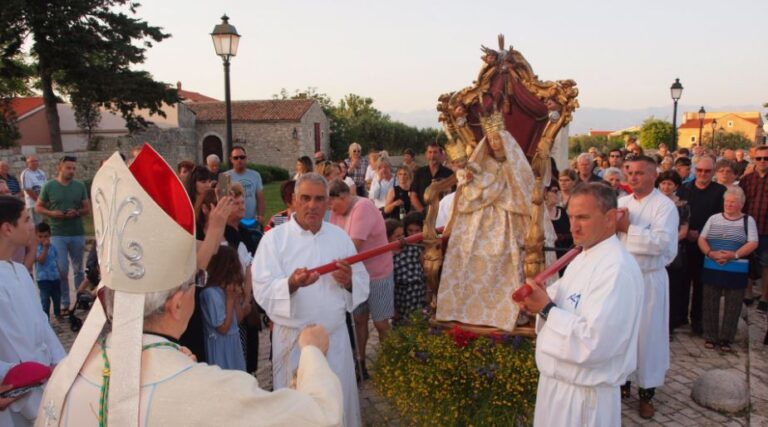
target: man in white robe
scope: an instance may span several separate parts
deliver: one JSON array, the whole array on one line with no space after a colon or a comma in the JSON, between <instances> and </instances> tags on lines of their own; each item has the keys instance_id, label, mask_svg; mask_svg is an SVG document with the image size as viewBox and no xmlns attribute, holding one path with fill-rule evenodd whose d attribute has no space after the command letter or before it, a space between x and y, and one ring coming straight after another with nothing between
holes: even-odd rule
<instances>
[{"instance_id":1,"label":"man in white robe","mask_svg":"<svg viewBox=\"0 0 768 427\"><path fill-rule=\"evenodd\" d=\"M187 327L195 306L196 249L193 208L173 170L146 144L128 170L117 152L101 167L93 182L96 236L104 236L104 244L98 245L101 276L100 296L96 300L68 356L59 363L47 385L36 422L37 426L202 426L304 426L340 426L344 422L340 383L323 356L328 347L328 335L321 326L308 327L299 334L300 357L296 388L270 393L259 388L257 380L246 372L221 370L217 367L195 363L177 341ZM132 257L134 270L123 258L124 251L109 251L114 231L123 218L109 209L122 203L131 204L132 223L120 231L120 236L142 251ZM229 197L222 197L211 215L223 221L228 214ZM103 334L106 321L111 321L111 333ZM156 239L157 230L163 230L163 239Z\"/></svg>"},{"instance_id":2,"label":"man in white robe","mask_svg":"<svg viewBox=\"0 0 768 427\"><path fill-rule=\"evenodd\" d=\"M298 178L294 195L295 215L292 220L265 234L258 248L251 267L254 295L257 302L266 312L275 325L272 333L273 357L274 390L289 386L298 362L297 334L299 329L309 324L323 325L331 335L327 358L331 369L338 375L343 388L345 425L349 427L359 426L361 422L358 393L354 370L354 361L344 315L368 298L369 275L362 263L351 265L340 262L338 271L320 276L316 273L309 274L307 268L317 267L356 254L354 243L341 228L322 221L328 205L328 189L326 181L318 175L311 173Z\"/></svg>"},{"instance_id":3,"label":"man in white robe","mask_svg":"<svg viewBox=\"0 0 768 427\"><path fill-rule=\"evenodd\" d=\"M628 162L627 166L628 182L634 193L618 200L619 210L624 212L618 224L619 237L629 252L634 256L642 271L644 282L644 300L641 318L638 348L638 361L637 372L633 376L639 385L639 413L642 418L648 419L653 417L655 411L652 400L656 387L663 385L666 372L670 365L669 334L669 304L668 293L669 279L665 267L676 257L679 216L675 205L672 200L654 188L657 175L656 162L651 157L641 156ZM622 396L628 397L630 389L629 382L622 387Z\"/></svg>"},{"instance_id":4,"label":"man in white robe","mask_svg":"<svg viewBox=\"0 0 768 427\"><path fill-rule=\"evenodd\" d=\"M27 269L24 265L10 261L12 256L18 247L25 247L32 236L34 225L28 211L19 199L9 196L0 196L0 381L16 363L32 361L47 365L54 365L67 355L48 322L47 316L42 310L36 287ZM37 389L20 396L6 409L0 412L0 426L23 426L32 425L38 412L42 395L42 389Z\"/></svg>"},{"instance_id":5,"label":"man in white robe","mask_svg":"<svg viewBox=\"0 0 768 427\"><path fill-rule=\"evenodd\" d=\"M540 373L534 418L534 426L602 426L611 427L621 425L621 407L619 387L636 367L638 330L643 293L641 272L636 262L615 235L617 218L616 197L612 189L600 183L584 183L575 189L570 199L568 209L574 242L584 249L567 268L563 277L545 290L532 280L527 280L534 292L520 304L529 312L538 314L537 323L536 362Z\"/></svg>"}]
</instances>

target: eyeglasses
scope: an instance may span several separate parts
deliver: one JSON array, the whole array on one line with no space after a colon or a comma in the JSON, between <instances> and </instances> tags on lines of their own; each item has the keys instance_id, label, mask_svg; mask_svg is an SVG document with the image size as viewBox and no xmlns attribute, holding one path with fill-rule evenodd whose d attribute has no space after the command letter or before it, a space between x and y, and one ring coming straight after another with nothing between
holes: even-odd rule
<instances>
[{"instance_id":1,"label":"eyeglasses","mask_svg":"<svg viewBox=\"0 0 768 427\"><path fill-rule=\"evenodd\" d=\"M768 157L754 157L755 161L768 161Z\"/></svg>"},{"instance_id":2,"label":"eyeglasses","mask_svg":"<svg viewBox=\"0 0 768 427\"><path fill-rule=\"evenodd\" d=\"M239 156L232 156L232 159L235 160L243 160L247 158L247 156L246 155L243 155Z\"/></svg>"}]
</instances>

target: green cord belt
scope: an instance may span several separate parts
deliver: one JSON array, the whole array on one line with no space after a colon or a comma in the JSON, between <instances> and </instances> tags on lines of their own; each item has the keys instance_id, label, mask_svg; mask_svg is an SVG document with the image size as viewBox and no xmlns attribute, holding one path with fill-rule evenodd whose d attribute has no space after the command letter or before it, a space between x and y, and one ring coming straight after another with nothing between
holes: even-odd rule
<instances>
[{"instance_id":1,"label":"green cord belt","mask_svg":"<svg viewBox=\"0 0 768 427\"><path fill-rule=\"evenodd\" d=\"M108 401L108 393L111 373L109 360L106 353L105 339L100 342L102 357L104 361L104 366L102 373L103 382L100 390L99 409L99 427L107 427ZM170 347L179 350L180 348L177 344L167 341L145 345L142 347L142 351L159 347Z\"/></svg>"}]
</instances>

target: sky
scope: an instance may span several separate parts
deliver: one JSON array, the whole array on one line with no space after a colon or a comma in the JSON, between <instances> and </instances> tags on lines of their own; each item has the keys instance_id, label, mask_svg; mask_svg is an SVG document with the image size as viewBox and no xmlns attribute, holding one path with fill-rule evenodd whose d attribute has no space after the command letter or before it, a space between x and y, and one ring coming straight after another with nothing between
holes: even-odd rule
<instances>
[{"instance_id":1,"label":"sky","mask_svg":"<svg viewBox=\"0 0 768 427\"><path fill-rule=\"evenodd\" d=\"M370 96L379 110L404 112L433 109L438 95L471 85L480 67L480 45L497 47L496 34L504 33L507 43L522 53L542 80L575 79L580 90L579 100L582 107L628 109L671 105L669 87L678 77L684 87L681 103L697 105L754 105L756 109L768 100L768 44L764 31L768 17L768 0L709 1L651 0L455 1L398 0L376 1L259 1L144 0L137 14L151 24L162 27L173 36L149 49L143 67L157 79L171 83L181 81L184 88L224 100L223 68L209 34L225 12L241 35L240 47L231 65L232 99L267 99L280 91L316 87L336 100L349 93Z\"/></svg>"}]
</instances>

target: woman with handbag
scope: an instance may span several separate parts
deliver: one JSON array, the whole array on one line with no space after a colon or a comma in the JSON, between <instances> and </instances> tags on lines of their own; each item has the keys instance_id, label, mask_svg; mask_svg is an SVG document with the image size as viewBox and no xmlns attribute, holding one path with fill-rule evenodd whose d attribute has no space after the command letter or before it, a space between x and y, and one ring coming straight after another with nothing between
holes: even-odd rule
<instances>
[{"instance_id":1,"label":"woman with handbag","mask_svg":"<svg viewBox=\"0 0 768 427\"><path fill-rule=\"evenodd\" d=\"M687 234L690 214L690 209L686 202L677 197L675 193L682 183L678 174L674 171L667 171L659 174L657 184L658 190L671 199L677 207L679 215L678 242L678 252L676 258L666 267L669 278L669 320L670 340L672 331L676 328L688 323L688 315L687 310L688 306L689 290L684 284L689 280L685 267L686 253L686 247L684 240Z\"/></svg>"},{"instance_id":2,"label":"woman with handbag","mask_svg":"<svg viewBox=\"0 0 768 427\"><path fill-rule=\"evenodd\" d=\"M724 194L724 211L710 217L701 232L698 241L698 246L705 255L702 274L703 280L702 298L703 334L705 341L705 348L713 349L718 342L722 352L729 352L736 333L738 320L745 291L748 281L749 264L748 257L758 246L758 234L755 219L741 212L746 198L740 187L730 187ZM724 296L723 318L721 323L719 318L720 296Z\"/></svg>"}]
</instances>

